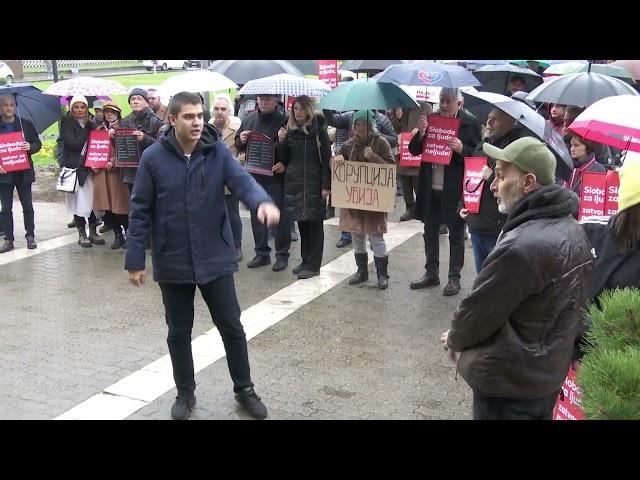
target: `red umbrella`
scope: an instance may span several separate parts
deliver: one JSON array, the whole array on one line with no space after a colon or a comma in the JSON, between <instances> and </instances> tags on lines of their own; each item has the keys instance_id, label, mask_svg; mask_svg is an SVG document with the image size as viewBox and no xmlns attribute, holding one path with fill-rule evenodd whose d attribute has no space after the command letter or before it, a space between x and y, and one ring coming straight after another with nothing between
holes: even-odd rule
<instances>
[{"instance_id":1,"label":"red umbrella","mask_svg":"<svg viewBox=\"0 0 640 480\"><path fill-rule=\"evenodd\" d=\"M640 96L620 95L604 98L594 103L578 116L569 127L570 130L586 139L618 148L624 150L629 150L640 152Z\"/></svg>"}]
</instances>

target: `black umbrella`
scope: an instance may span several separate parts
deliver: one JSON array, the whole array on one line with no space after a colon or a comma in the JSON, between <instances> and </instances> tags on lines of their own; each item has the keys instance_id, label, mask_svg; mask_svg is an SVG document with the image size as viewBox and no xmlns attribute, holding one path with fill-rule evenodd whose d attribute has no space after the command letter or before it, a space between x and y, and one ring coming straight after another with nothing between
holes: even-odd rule
<instances>
[{"instance_id":1,"label":"black umbrella","mask_svg":"<svg viewBox=\"0 0 640 480\"><path fill-rule=\"evenodd\" d=\"M318 75L318 60L285 60L299 70L305 75Z\"/></svg>"},{"instance_id":2,"label":"black umbrella","mask_svg":"<svg viewBox=\"0 0 640 480\"><path fill-rule=\"evenodd\" d=\"M358 73L365 73L369 74L381 72L391 65L406 63L401 60L345 60L339 67L340 70L346 70Z\"/></svg>"},{"instance_id":3,"label":"black umbrella","mask_svg":"<svg viewBox=\"0 0 640 480\"><path fill-rule=\"evenodd\" d=\"M213 63L208 69L223 74L234 82L239 85L244 85L250 80L256 79L283 73L303 77L304 75L301 71L288 62L283 60L220 60Z\"/></svg>"},{"instance_id":4,"label":"black umbrella","mask_svg":"<svg viewBox=\"0 0 640 480\"><path fill-rule=\"evenodd\" d=\"M525 82L525 89L528 93L543 82L543 78L532 70L505 63L504 65L486 65L475 70L473 74L482 84L480 90L490 92L501 94L507 94L507 87L510 80L514 77L522 77Z\"/></svg>"},{"instance_id":5,"label":"black umbrella","mask_svg":"<svg viewBox=\"0 0 640 480\"><path fill-rule=\"evenodd\" d=\"M592 72L579 73L563 75L548 81L534 89L525 99L539 102L556 103L565 105L582 106L588 106L604 98L620 95L638 95L637 91L628 84L616 78Z\"/></svg>"},{"instance_id":6,"label":"black umbrella","mask_svg":"<svg viewBox=\"0 0 640 480\"><path fill-rule=\"evenodd\" d=\"M549 126L543 117L525 103L500 94L489 92L476 92L469 90L463 90L465 101L464 106L472 112L480 122L486 123L489 112L496 107L511 117L545 143L555 155L557 161L556 174L559 178L569 179L573 170L573 162L562 136Z\"/></svg>"},{"instance_id":7,"label":"black umbrella","mask_svg":"<svg viewBox=\"0 0 640 480\"><path fill-rule=\"evenodd\" d=\"M24 84L14 84L6 86L0 86L0 96L7 95L13 96L16 102L16 113L20 120L28 120L33 123L39 135L62 116L58 97L49 95L43 94L41 90L30 84L22 83Z\"/></svg>"}]
</instances>

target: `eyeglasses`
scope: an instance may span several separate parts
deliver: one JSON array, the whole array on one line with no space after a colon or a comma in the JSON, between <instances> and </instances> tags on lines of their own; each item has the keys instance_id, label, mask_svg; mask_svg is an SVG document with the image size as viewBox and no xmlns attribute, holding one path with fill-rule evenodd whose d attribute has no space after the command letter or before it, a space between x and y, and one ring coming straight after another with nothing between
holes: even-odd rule
<instances>
[{"instance_id":1,"label":"eyeglasses","mask_svg":"<svg viewBox=\"0 0 640 480\"><path fill-rule=\"evenodd\" d=\"M226 111L229 110L225 107L214 107L214 111Z\"/></svg>"}]
</instances>

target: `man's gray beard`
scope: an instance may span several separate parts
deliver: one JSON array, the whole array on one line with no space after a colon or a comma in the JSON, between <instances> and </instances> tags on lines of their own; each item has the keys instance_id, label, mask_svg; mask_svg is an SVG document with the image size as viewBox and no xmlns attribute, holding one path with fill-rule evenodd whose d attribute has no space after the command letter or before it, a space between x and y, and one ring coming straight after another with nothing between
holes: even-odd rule
<instances>
[{"instance_id":1,"label":"man's gray beard","mask_svg":"<svg viewBox=\"0 0 640 480\"><path fill-rule=\"evenodd\" d=\"M509 192L509 196L506 200L506 202L501 198L498 204L498 209L500 213L509 215L513 210L514 206L520 202L524 196L524 193L515 193L522 188L519 184L520 182L513 186L513 190Z\"/></svg>"}]
</instances>

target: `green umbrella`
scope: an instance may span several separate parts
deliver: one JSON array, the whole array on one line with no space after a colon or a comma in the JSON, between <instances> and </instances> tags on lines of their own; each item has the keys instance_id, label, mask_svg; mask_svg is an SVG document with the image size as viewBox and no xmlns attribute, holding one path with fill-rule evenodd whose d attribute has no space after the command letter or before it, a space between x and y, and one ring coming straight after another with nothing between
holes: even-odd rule
<instances>
[{"instance_id":1,"label":"green umbrella","mask_svg":"<svg viewBox=\"0 0 640 480\"><path fill-rule=\"evenodd\" d=\"M379 110L397 107L418 107L418 105L406 92L396 85L389 83L379 83L375 80L361 79L342 83L336 88L323 97L319 104L319 108L340 111L344 111L366 109L374 109Z\"/></svg>"},{"instance_id":2,"label":"green umbrella","mask_svg":"<svg viewBox=\"0 0 640 480\"><path fill-rule=\"evenodd\" d=\"M630 84L634 84L635 82L631 74L624 68L607 64L595 64L595 63L590 65L592 72L598 73L618 78ZM577 62L567 62L558 64L552 65L545 70L543 74L550 75L562 75L567 74L587 72L589 68L589 64Z\"/></svg>"},{"instance_id":3,"label":"green umbrella","mask_svg":"<svg viewBox=\"0 0 640 480\"><path fill-rule=\"evenodd\" d=\"M550 65L550 60L506 60L510 63L515 64L519 66L529 68L529 64L535 62L540 66L545 67L549 67Z\"/></svg>"}]
</instances>

